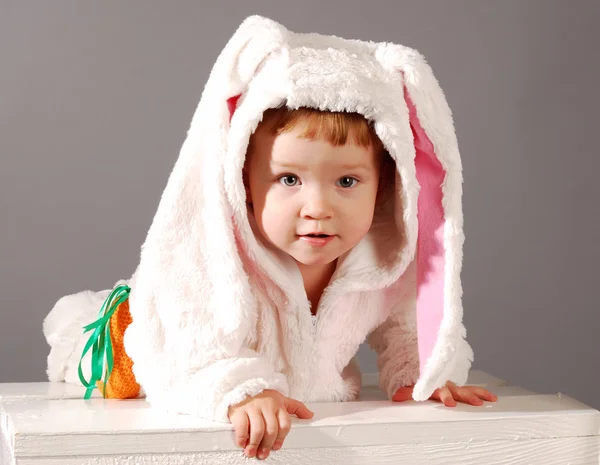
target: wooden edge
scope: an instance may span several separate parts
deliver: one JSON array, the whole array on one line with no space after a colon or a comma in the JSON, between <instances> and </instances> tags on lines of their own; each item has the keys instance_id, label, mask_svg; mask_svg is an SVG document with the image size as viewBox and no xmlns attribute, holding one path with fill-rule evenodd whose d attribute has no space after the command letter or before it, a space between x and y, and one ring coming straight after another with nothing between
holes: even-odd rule
<instances>
[{"instance_id":1,"label":"wooden edge","mask_svg":"<svg viewBox=\"0 0 600 465\"><path fill-rule=\"evenodd\" d=\"M78 399L83 398L86 389L79 385L71 383L36 382L34 383L0 383L0 402L24 399L48 400L53 399ZM504 386L508 384L507 382L484 372L479 370L472 370L469 375L468 384L490 386ZM378 373L364 373L362 376L362 387L377 387L379 379ZM98 391L94 390L93 397L96 398L101 397Z\"/></svg>"}]
</instances>

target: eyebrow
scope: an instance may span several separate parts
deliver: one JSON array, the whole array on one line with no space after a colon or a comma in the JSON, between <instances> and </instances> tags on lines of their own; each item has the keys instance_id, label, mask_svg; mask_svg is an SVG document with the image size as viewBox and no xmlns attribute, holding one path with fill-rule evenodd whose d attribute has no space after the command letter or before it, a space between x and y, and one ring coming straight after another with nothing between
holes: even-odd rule
<instances>
[{"instance_id":1,"label":"eyebrow","mask_svg":"<svg viewBox=\"0 0 600 465\"><path fill-rule=\"evenodd\" d=\"M363 163L357 164L346 164L338 165L340 169L351 171L360 170L369 171L372 169L368 165ZM307 166L303 164L299 164L281 163L276 161L272 161L270 165L286 169L301 169Z\"/></svg>"}]
</instances>

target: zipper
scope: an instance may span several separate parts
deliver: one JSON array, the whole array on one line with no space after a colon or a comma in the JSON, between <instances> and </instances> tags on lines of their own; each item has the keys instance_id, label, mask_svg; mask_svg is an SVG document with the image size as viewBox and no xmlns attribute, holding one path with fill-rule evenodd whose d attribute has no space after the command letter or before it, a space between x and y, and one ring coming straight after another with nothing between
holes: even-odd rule
<instances>
[{"instance_id":1,"label":"zipper","mask_svg":"<svg viewBox=\"0 0 600 465\"><path fill-rule=\"evenodd\" d=\"M317 330L317 325L319 317L321 310L325 303L326 302L330 300L330 291L326 288L321 297L317 306L317 310L315 315L311 313L311 317L313 332L313 334L315 334Z\"/></svg>"}]
</instances>

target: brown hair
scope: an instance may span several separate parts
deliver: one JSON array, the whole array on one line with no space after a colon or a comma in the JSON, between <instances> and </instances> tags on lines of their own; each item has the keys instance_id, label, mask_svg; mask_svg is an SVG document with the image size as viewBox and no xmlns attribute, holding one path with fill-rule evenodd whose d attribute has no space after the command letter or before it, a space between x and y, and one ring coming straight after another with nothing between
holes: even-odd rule
<instances>
[{"instance_id":1,"label":"brown hair","mask_svg":"<svg viewBox=\"0 0 600 465\"><path fill-rule=\"evenodd\" d=\"M272 135L278 135L290 131L301 121L305 126L304 130L299 137L309 139L323 139L335 146L345 145L348 141L365 148L373 147L375 153L379 153L381 158L379 188L378 196L380 202L387 198L390 190L394 184L396 168L395 163L376 134L372 123L359 113L322 111L317 109L302 107L298 109L290 109L284 106L282 107L269 109L264 112L261 125L265 125Z\"/></svg>"}]
</instances>

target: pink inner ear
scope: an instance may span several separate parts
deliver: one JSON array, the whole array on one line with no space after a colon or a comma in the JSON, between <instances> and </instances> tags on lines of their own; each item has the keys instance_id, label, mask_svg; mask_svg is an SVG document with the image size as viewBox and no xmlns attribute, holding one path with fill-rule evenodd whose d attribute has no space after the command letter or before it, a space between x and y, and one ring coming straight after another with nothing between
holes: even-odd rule
<instances>
[{"instance_id":1,"label":"pink inner ear","mask_svg":"<svg viewBox=\"0 0 600 465\"><path fill-rule=\"evenodd\" d=\"M241 94L237 94L239 95L231 97L227 100L228 109L230 114L230 121L233 116L235 112L237 104L237 102L241 96Z\"/></svg>"},{"instance_id":2,"label":"pink inner ear","mask_svg":"<svg viewBox=\"0 0 600 465\"><path fill-rule=\"evenodd\" d=\"M418 120L416 109L405 89L405 97L409 110L411 128L413 133L416 152L415 164L417 180L420 186L418 201L417 275L417 309L418 344L421 374L433 351L444 313L444 295L445 263L444 230L445 217L442 202L443 195L441 186L445 178L445 171L435 154L433 145Z\"/></svg>"}]
</instances>

